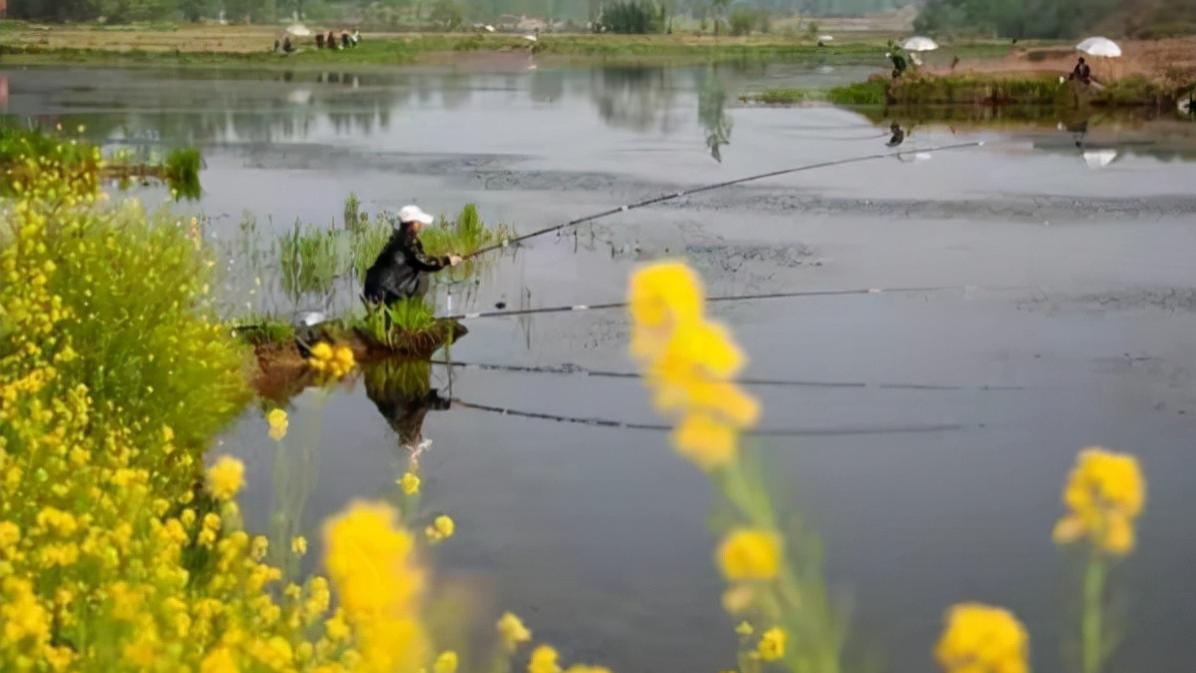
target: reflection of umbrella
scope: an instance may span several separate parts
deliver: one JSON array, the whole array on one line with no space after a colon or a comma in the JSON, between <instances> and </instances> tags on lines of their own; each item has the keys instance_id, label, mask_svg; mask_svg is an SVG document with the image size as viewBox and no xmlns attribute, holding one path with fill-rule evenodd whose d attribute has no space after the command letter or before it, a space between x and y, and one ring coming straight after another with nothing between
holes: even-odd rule
<instances>
[{"instance_id":1,"label":"reflection of umbrella","mask_svg":"<svg viewBox=\"0 0 1196 673\"><path fill-rule=\"evenodd\" d=\"M1107 38L1101 37L1090 37L1078 44L1075 48L1081 52L1093 56L1111 58L1116 58L1122 56L1122 51L1118 44Z\"/></svg>"},{"instance_id":2,"label":"reflection of umbrella","mask_svg":"<svg viewBox=\"0 0 1196 673\"><path fill-rule=\"evenodd\" d=\"M302 24L292 24L286 28L286 33L295 37L308 37L312 35L312 31Z\"/></svg>"},{"instance_id":3,"label":"reflection of umbrella","mask_svg":"<svg viewBox=\"0 0 1196 673\"><path fill-rule=\"evenodd\" d=\"M309 89L305 88L301 88L290 91L287 96L288 102L298 105L305 105L311 102L313 92Z\"/></svg>"},{"instance_id":4,"label":"reflection of umbrella","mask_svg":"<svg viewBox=\"0 0 1196 673\"><path fill-rule=\"evenodd\" d=\"M1090 169L1100 169L1106 167L1115 161L1118 156L1118 151L1114 149L1103 149L1099 150L1089 150L1083 152L1083 158L1085 162Z\"/></svg>"},{"instance_id":5,"label":"reflection of umbrella","mask_svg":"<svg viewBox=\"0 0 1196 673\"><path fill-rule=\"evenodd\" d=\"M935 41L930 38L922 36L915 36L907 40L903 43L902 48L907 51L916 52L931 51L936 50L940 47Z\"/></svg>"}]
</instances>

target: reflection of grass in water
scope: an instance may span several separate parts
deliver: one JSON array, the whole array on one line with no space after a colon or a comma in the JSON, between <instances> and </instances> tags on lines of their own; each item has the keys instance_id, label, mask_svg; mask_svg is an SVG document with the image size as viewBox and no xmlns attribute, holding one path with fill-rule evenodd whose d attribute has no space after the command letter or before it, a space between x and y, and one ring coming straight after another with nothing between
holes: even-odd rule
<instances>
[{"instance_id":1,"label":"reflection of grass in water","mask_svg":"<svg viewBox=\"0 0 1196 673\"><path fill-rule=\"evenodd\" d=\"M403 359L391 358L363 367L366 390L382 393L387 397L417 398L426 395L430 389L431 362L423 359Z\"/></svg>"}]
</instances>

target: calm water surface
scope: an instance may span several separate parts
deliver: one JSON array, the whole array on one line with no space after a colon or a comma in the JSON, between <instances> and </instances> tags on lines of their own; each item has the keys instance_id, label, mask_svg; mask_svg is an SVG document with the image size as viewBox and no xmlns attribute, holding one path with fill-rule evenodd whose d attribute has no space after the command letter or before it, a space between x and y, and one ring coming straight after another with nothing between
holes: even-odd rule
<instances>
[{"instance_id":1,"label":"calm water surface","mask_svg":"<svg viewBox=\"0 0 1196 673\"><path fill-rule=\"evenodd\" d=\"M852 612L855 654L876 658L884 671L926 670L943 609L954 601L979 600L1009 606L1029 624L1038 670L1058 670L1067 612L1063 555L1049 542L1061 485L1078 448L1099 443L1139 454L1151 487L1136 554L1119 570L1126 638L1118 670L1191 671L1187 639L1196 626L1196 544L1189 519L1196 502L1196 195L1196 125L1176 119L1090 118L1027 123L923 123L905 113L907 156L764 180L625 214L560 237L544 237L491 265L479 283L452 287L453 310L602 302L622 298L627 273L640 261L681 255L700 269L712 293L953 285L959 290L722 304L715 307L751 355L750 375L808 381L810 386L760 387L765 427L798 433L760 443L786 499L823 537L830 580ZM518 57L505 62L357 73L7 69L6 115L88 125L88 135L115 148L197 143L205 150L204 199L190 208L211 218L207 233L226 251L226 308L276 311L351 305L355 292L347 283L333 295L289 297L278 288L276 269L256 266L236 243L247 210L266 239L297 221L331 225L351 190L371 213L413 202L446 214L475 201L484 219L525 231L680 188L809 163L885 151L889 118L824 107L785 109L740 106L737 94L770 86L821 86L863 78L875 67L817 64L658 68L551 67ZM436 552L441 574L464 583L482 610L513 609L572 660L600 661L623 673L730 668L736 639L719 606L721 583L712 566L708 484L657 433L563 424L457 406L427 413L422 432L434 443L421 459L427 511L452 513L459 536ZM389 496L407 456L360 380L327 396L310 391L294 401L288 444L278 451L255 408L221 442L248 462L247 518L260 531L285 520L317 539L319 522L355 498ZM626 321L620 312L588 312L474 322L451 356L467 362L628 370ZM646 396L635 380L467 369L452 371L451 396L467 402L530 412L651 422ZM922 155L936 144L985 140L984 148ZM430 383L448 397L449 372L434 367Z\"/></svg>"}]
</instances>

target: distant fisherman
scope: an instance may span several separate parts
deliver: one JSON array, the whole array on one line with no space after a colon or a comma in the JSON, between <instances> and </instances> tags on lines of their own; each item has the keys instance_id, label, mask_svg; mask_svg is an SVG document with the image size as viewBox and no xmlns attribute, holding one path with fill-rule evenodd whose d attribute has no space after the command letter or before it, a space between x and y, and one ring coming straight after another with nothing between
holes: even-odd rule
<instances>
[{"instance_id":1,"label":"distant fisherman","mask_svg":"<svg viewBox=\"0 0 1196 673\"><path fill-rule=\"evenodd\" d=\"M1091 69L1084 58L1080 57L1077 64L1070 75L1070 79L1077 80L1087 85L1092 84Z\"/></svg>"},{"instance_id":2,"label":"distant fisherman","mask_svg":"<svg viewBox=\"0 0 1196 673\"><path fill-rule=\"evenodd\" d=\"M390 305L402 299L426 294L429 282L427 274L438 271L448 266L455 266L461 262L461 257L454 255L431 257L425 253L419 235L422 228L432 223L434 218L415 205L407 205L399 211L399 226L366 274L364 289L366 302Z\"/></svg>"}]
</instances>

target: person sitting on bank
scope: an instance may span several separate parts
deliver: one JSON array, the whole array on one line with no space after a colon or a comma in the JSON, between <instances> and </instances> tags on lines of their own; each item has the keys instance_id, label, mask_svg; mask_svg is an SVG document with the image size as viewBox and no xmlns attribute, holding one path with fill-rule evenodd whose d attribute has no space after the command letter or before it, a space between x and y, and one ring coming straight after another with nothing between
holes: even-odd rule
<instances>
[{"instance_id":1,"label":"person sitting on bank","mask_svg":"<svg viewBox=\"0 0 1196 673\"><path fill-rule=\"evenodd\" d=\"M347 49L351 47L351 37L348 31L343 31L341 35L341 45L343 49Z\"/></svg>"},{"instance_id":2,"label":"person sitting on bank","mask_svg":"<svg viewBox=\"0 0 1196 673\"><path fill-rule=\"evenodd\" d=\"M323 49L325 45L325 37L323 33L317 33L315 36L315 43L317 49Z\"/></svg>"},{"instance_id":3,"label":"person sitting on bank","mask_svg":"<svg viewBox=\"0 0 1196 673\"><path fill-rule=\"evenodd\" d=\"M282 46L283 52L289 54L294 52L295 48L289 35L284 38L283 44Z\"/></svg>"},{"instance_id":4,"label":"person sitting on bank","mask_svg":"<svg viewBox=\"0 0 1196 673\"><path fill-rule=\"evenodd\" d=\"M906 59L900 52L895 49L890 54L890 58L894 66L892 73L892 79L898 79L903 75L908 66Z\"/></svg>"},{"instance_id":5,"label":"person sitting on bank","mask_svg":"<svg viewBox=\"0 0 1196 673\"><path fill-rule=\"evenodd\" d=\"M1090 66L1087 64L1085 58L1080 57L1069 78L1073 80L1077 80L1086 85L1092 84L1091 70Z\"/></svg>"},{"instance_id":6,"label":"person sitting on bank","mask_svg":"<svg viewBox=\"0 0 1196 673\"><path fill-rule=\"evenodd\" d=\"M359 30L355 29L351 36L352 45L355 47L360 43L361 36Z\"/></svg>"},{"instance_id":7,"label":"person sitting on bank","mask_svg":"<svg viewBox=\"0 0 1196 673\"><path fill-rule=\"evenodd\" d=\"M391 305L405 298L423 296L427 291L429 284L428 274L461 263L461 257L454 255L432 257L425 254L419 235L422 228L434 222L434 218L415 205L408 205L401 209L398 216L399 226L366 274L364 286L364 297L368 303Z\"/></svg>"}]
</instances>

